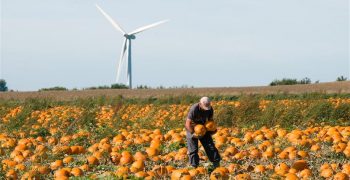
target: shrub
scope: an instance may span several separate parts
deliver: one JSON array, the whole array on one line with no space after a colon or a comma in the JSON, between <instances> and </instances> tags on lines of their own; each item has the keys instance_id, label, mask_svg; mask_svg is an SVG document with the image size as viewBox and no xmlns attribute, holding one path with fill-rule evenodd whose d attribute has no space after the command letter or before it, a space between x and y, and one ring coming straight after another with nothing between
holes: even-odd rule
<instances>
[{"instance_id":1,"label":"shrub","mask_svg":"<svg viewBox=\"0 0 350 180\"><path fill-rule=\"evenodd\" d=\"M299 81L297 79L285 78L281 79L283 80L277 80L277 79L273 81L268 85L272 86L283 85L288 85L303 84L311 84L311 79L307 77L304 78Z\"/></svg>"},{"instance_id":2,"label":"shrub","mask_svg":"<svg viewBox=\"0 0 350 180\"><path fill-rule=\"evenodd\" d=\"M118 84L113 84L111 85L111 89L129 89L129 87L124 84L120 84L116 83Z\"/></svg>"},{"instance_id":3,"label":"shrub","mask_svg":"<svg viewBox=\"0 0 350 180\"><path fill-rule=\"evenodd\" d=\"M4 79L0 79L0 93L2 91L3 92L8 91L8 86L7 88L6 81Z\"/></svg>"},{"instance_id":4,"label":"shrub","mask_svg":"<svg viewBox=\"0 0 350 180\"><path fill-rule=\"evenodd\" d=\"M335 80L338 81L346 81L348 79L346 77L342 76L339 77Z\"/></svg>"},{"instance_id":5,"label":"shrub","mask_svg":"<svg viewBox=\"0 0 350 180\"><path fill-rule=\"evenodd\" d=\"M68 89L64 87L56 86L55 87L45 88L43 88L39 89L39 92L44 91L67 91Z\"/></svg>"}]
</instances>

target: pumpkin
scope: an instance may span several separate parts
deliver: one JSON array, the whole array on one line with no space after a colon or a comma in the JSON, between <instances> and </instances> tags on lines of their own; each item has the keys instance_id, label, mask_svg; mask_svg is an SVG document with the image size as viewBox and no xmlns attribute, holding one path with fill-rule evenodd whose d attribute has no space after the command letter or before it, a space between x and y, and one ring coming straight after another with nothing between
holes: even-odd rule
<instances>
[{"instance_id":1,"label":"pumpkin","mask_svg":"<svg viewBox=\"0 0 350 180\"><path fill-rule=\"evenodd\" d=\"M72 169L70 173L72 174L72 175L76 177L84 175L83 174L83 173L82 169L75 167L73 168Z\"/></svg>"},{"instance_id":2,"label":"pumpkin","mask_svg":"<svg viewBox=\"0 0 350 180\"><path fill-rule=\"evenodd\" d=\"M174 170L171 175L171 180L177 180L181 179L187 175L191 176L190 175L188 171L189 170L183 169L176 169L178 170Z\"/></svg>"},{"instance_id":3,"label":"pumpkin","mask_svg":"<svg viewBox=\"0 0 350 180\"><path fill-rule=\"evenodd\" d=\"M89 156L88 158L87 156L87 161L89 165L98 165L99 164L99 160L94 156Z\"/></svg>"},{"instance_id":4,"label":"pumpkin","mask_svg":"<svg viewBox=\"0 0 350 180\"><path fill-rule=\"evenodd\" d=\"M204 127L205 125L206 130L212 132L217 130L217 127L215 122L213 121L206 121Z\"/></svg>"},{"instance_id":5,"label":"pumpkin","mask_svg":"<svg viewBox=\"0 0 350 180\"><path fill-rule=\"evenodd\" d=\"M63 167L63 161L61 160L56 160L56 161L51 163L50 166L52 170L56 170L60 168L61 167Z\"/></svg>"},{"instance_id":6,"label":"pumpkin","mask_svg":"<svg viewBox=\"0 0 350 180\"><path fill-rule=\"evenodd\" d=\"M276 174L280 175L284 175L288 172L289 168L286 164L282 162L282 163L277 164L275 168L274 169Z\"/></svg>"},{"instance_id":7,"label":"pumpkin","mask_svg":"<svg viewBox=\"0 0 350 180\"><path fill-rule=\"evenodd\" d=\"M194 135L197 136L204 136L205 135L207 130L206 130L205 126L201 124L197 124L194 128Z\"/></svg>"},{"instance_id":8,"label":"pumpkin","mask_svg":"<svg viewBox=\"0 0 350 180\"><path fill-rule=\"evenodd\" d=\"M227 168L223 167L218 167L211 173L210 178L211 180L222 179L227 179L229 174L229 170Z\"/></svg>"},{"instance_id":9,"label":"pumpkin","mask_svg":"<svg viewBox=\"0 0 350 180\"><path fill-rule=\"evenodd\" d=\"M133 160L133 158L131 154L127 151L123 151L122 154L122 158L121 156L119 164L122 165L130 164Z\"/></svg>"},{"instance_id":10,"label":"pumpkin","mask_svg":"<svg viewBox=\"0 0 350 180\"><path fill-rule=\"evenodd\" d=\"M309 179L312 175L312 173L310 169L305 169L303 170L299 173L301 177L305 179Z\"/></svg>"},{"instance_id":11,"label":"pumpkin","mask_svg":"<svg viewBox=\"0 0 350 180\"><path fill-rule=\"evenodd\" d=\"M6 174L6 178L9 179L17 179L18 177L16 171L12 169L10 169Z\"/></svg>"},{"instance_id":12,"label":"pumpkin","mask_svg":"<svg viewBox=\"0 0 350 180\"><path fill-rule=\"evenodd\" d=\"M244 174L239 174L235 176L235 180L250 180L251 178L249 174L243 173Z\"/></svg>"},{"instance_id":13,"label":"pumpkin","mask_svg":"<svg viewBox=\"0 0 350 180\"><path fill-rule=\"evenodd\" d=\"M294 162L292 166L292 168L296 169L298 171L304 170L304 169L308 168L308 163L304 160L298 160Z\"/></svg>"},{"instance_id":14,"label":"pumpkin","mask_svg":"<svg viewBox=\"0 0 350 180\"><path fill-rule=\"evenodd\" d=\"M299 179L297 175L294 173L287 173L285 176L285 180L298 180Z\"/></svg>"},{"instance_id":15,"label":"pumpkin","mask_svg":"<svg viewBox=\"0 0 350 180\"><path fill-rule=\"evenodd\" d=\"M73 162L74 158L70 156L68 156L64 158L63 161L64 164L68 164L72 162Z\"/></svg>"},{"instance_id":16,"label":"pumpkin","mask_svg":"<svg viewBox=\"0 0 350 180\"><path fill-rule=\"evenodd\" d=\"M145 155L141 152L139 151L134 154L134 158L137 162L137 160L145 161L146 159L146 155Z\"/></svg>"},{"instance_id":17,"label":"pumpkin","mask_svg":"<svg viewBox=\"0 0 350 180\"><path fill-rule=\"evenodd\" d=\"M322 169L320 175L322 177L326 178L330 178L333 174L333 170L330 168L324 168L326 169Z\"/></svg>"},{"instance_id":18,"label":"pumpkin","mask_svg":"<svg viewBox=\"0 0 350 180\"><path fill-rule=\"evenodd\" d=\"M263 165L257 165L256 167L255 165L254 172L259 173L264 173L266 169L265 168Z\"/></svg>"},{"instance_id":19,"label":"pumpkin","mask_svg":"<svg viewBox=\"0 0 350 180\"><path fill-rule=\"evenodd\" d=\"M65 177L69 177L70 173L68 170L63 168L64 169L60 169L56 171L55 172L54 174L56 178Z\"/></svg>"},{"instance_id":20,"label":"pumpkin","mask_svg":"<svg viewBox=\"0 0 350 180\"><path fill-rule=\"evenodd\" d=\"M147 153L149 157L157 156L159 152L158 149L151 147L150 147L146 149L146 153Z\"/></svg>"},{"instance_id":21,"label":"pumpkin","mask_svg":"<svg viewBox=\"0 0 350 180\"><path fill-rule=\"evenodd\" d=\"M349 178L349 177L346 173L338 172L338 173L334 175L333 180L348 180Z\"/></svg>"},{"instance_id":22,"label":"pumpkin","mask_svg":"<svg viewBox=\"0 0 350 180\"><path fill-rule=\"evenodd\" d=\"M140 160L133 162L130 168L130 171L134 173L138 172L143 169L144 169L144 162Z\"/></svg>"}]
</instances>

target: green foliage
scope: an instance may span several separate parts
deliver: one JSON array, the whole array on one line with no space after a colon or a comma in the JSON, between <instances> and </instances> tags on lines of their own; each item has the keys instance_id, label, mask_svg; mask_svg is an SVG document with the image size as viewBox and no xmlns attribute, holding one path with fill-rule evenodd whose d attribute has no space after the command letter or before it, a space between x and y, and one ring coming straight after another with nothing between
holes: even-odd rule
<instances>
[{"instance_id":1,"label":"green foliage","mask_svg":"<svg viewBox=\"0 0 350 180\"><path fill-rule=\"evenodd\" d=\"M285 85L293 85L298 83L297 79L282 78L284 79L280 80L277 80L277 79L273 81L269 84L270 86Z\"/></svg>"},{"instance_id":2,"label":"green foliage","mask_svg":"<svg viewBox=\"0 0 350 180\"><path fill-rule=\"evenodd\" d=\"M67 91L68 89L64 87L56 86L55 87L45 88L43 88L39 89L39 92L46 91Z\"/></svg>"},{"instance_id":3,"label":"green foliage","mask_svg":"<svg viewBox=\"0 0 350 180\"><path fill-rule=\"evenodd\" d=\"M129 87L124 84L120 84L116 83L118 84L113 84L111 85L111 89L129 89Z\"/></svg>"},{"instance_id":4,"label":"green foliage","mask_svg":"<svg viewBox=\"0 0 350 180\"><path fill-rule=\"evenodd\" d=\"M104 86L100 86L94 87L96 86L85 88L83 89L85 90L90 90L103 89L111 89L111 87L106 85L102 85Z\"/></svg>"},{"instance_id":5,"label":"green foliage","mask_svg":"<svg viewBox=\"0 0 350 180\"><path fill-rule=\"evenodd\" d=\"M167 149L169 153L170 152L177 151L182 148L186 146L184 143L175 142L177 143L173 143L169 145Z\"/></svg>"},{"instance_id":6,"label":"green foliage","mask_svg":"<svg viewBox=\"0 0 350 180\"><path fill-rule=\"evenodd\" d=\"M151 89L151 87L146 85L139 85L139 87L138 85L136 89Z\"/></svg>"},{"instance_id":7,"label":"green foliage","mask_svg":"<svg viewBox=\"0 0 350 180\"><path fill-rule=\"evenodd\" d=\"M243 122L242 123L242 125L250 125L254 124L258 121L261 114L259 107L260 103L260 99L252 95L248 95L250 96L242 96L239 100L240 105L236 108L235 114L233 116L235 120L239 123Z\"/></svg>"},{"instance_id":8,"label":"green foliage","mask_svg":"<svg viewBox=\"0 0 350 180\"><path fill-rule=\"evenodd\" d=\"M297 79L285 78L281 79L283 80L277 80L277 79L273 81L268 85L272 86L283 85L288 85L303 84L311 84L311 79L307 77L304 78L299 81Z\"/></svg>"},{"instance_id":9,"label":"green foliage","mask_svg":"<svg viewBox=\"0 0 350 180\"><path fill-rule=\"evenodd\" d=\"M338 81L346 81L348 79L346 77L342 76L339 77L335 80Z\"/></svg>"},{"instance_id":10,"label":"green foliage","mask_svg":"<svg viewBox=\"0 0 350 180\"><path fill-rule=\"evenodd\" d=\"M4 79L0 79L0 92L3 92L8 91L8 88L6 84L7 84L5 80Z\"/></svg>"},{"instance_id":11,"label":"green foliage","mask_svg":"<svg viewBox=\"0 0 350 180\"><path fill-rule=\"evenodd\" d=\"M337 120L340 119L347 121L345 122L350 122L350 104L341 104L335 108L332 114L332 118Z\"/></svg>"},{"instance_id":12,"label":"green foliage","mask_svg":"<svg viewBox=\"0 0 350 180\"><path fill-rule=\"evenodd\" d=\"M233 106L229 105L223 105L214 110L214 119L217 124L217 125L222 126L231 127L236 125L240 123L236 121L238 120L234 118L233 118L235 113L235 109Z\"/></svg>"},{"instance_id":13,"label":"green foliage","mask_svg":"<svg viewBox=\"0 0 350 180\"><path fill-rule=\"evenodd\" d=\"M51 135L49 131L50 130L48 130L45 128L41 127L41 128L35 130L35 134L34 134L31 136L35 138L40 136L43 137L50 136Z\"/></svg>"},{"instance_id":14,"label":"green foliage","mask_svg":"<svg viewBox=\"0 0 350 180\"><path fill-rule=\"evenodd\" d=\"M307 111L306 118L314 120L318 123L323 122L327 120L330 120L333 110L333 106L330 102L324 101L317 101L317 103L312 103L308 109Z\"/></svg>"},{"instance_id":15,"label":"green foliage","mask_svg":"<svg viewBox=\"0 0 350 180\"><path fill-rule=\"evenodd\" d=\"M311 84L311 79L307 77L303 78L303 79L299 81L299 84Z\"/></svg>"}]
</instances>

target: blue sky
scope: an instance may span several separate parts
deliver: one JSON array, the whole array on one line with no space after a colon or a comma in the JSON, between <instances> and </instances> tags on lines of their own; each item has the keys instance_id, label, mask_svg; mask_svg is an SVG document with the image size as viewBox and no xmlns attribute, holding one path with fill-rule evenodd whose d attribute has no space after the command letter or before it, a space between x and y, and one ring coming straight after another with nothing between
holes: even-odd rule
<instances>
[{"instance_id":1,"label":"blue sky","mask_svg":"<svg viewBox=\"0 0 350 180\"><path fill-rule=\"evenodd\" d=\"M122 35L112 27L97 10L93 4L97 3L128 31L134 30L138 27L164 19L172 20L155 28L138 34L133 44L133 85L176 86L186 85L198 87L217 87L266 85L273 80L286 77L301 79L306 77L323 82L333 81L340 75L349 76L349 7L348 0L263 0L224 0L220 1L200 0L179 0L175 1L153 0L142 1L130 0L126 1L112 0L99 1L95 0L1 0L1 77L7 80L10 89L25 91L36 90L43 87L62 86L69 88L80 88L115 83L116 71L123 39ZM121 79L126 82L125 75Z\"/></svg>"}]
</instances>

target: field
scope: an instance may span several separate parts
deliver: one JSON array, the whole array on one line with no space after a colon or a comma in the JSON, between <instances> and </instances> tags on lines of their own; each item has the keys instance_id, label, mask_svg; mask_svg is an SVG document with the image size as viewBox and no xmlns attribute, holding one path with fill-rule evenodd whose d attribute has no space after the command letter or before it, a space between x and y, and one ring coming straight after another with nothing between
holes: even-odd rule
<instances>
[{"instance_id":1,"label":"field","mask_svg":"<svg viewBox=\"0 0 350 180\"><path fill-rule=\"evenodd\" d=\"M291 94L314 93L325 93L329 94L334 93L350 93L350 81L344 81L342 82L333 82L313 84L301 85L266 86L238 87L202 88L191 88L163 89L136 89L131 91L123 89L92 90L76 91L64 91L32 92L12 92L0 93L0 99L15 99L24 100L27 98L49 98L57 100L69 100L81 98L100 97L98 96L116 97L121 96L129 98L147 98L152 97L175 96L190 95L201 96L199 95L212 96L222 95L227 96L237 96L243 94Z\"/></svg>"},{"instance_id":2,"label":"field","mask_svg":"<svg viewBox=\"0 0 350 180\"><path fill-rule=\"evenodd\" d=\"M322 93L283 93L253 95L231 94L211 92L215 112L214 119L218 127L213 137L222 158L221 167L213 170L201 146L199 153L201 160L199 168L189 168L184 127L184 120L191 104L198 101L199 96L192 93L185 94L181 92L172 96L165 93L159 96L130 95L129 97L88 95L81 98L63 97L61 93L54 98L35 98L38 94L25 97L9 93L1 95L5 100L0 101L0 179L160 179L350 179L350 94L341 93L334 88ZM346 92L344 86L340 92Z\"/></svg>"}]
</instances>

